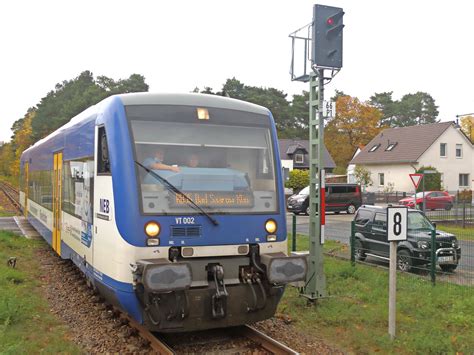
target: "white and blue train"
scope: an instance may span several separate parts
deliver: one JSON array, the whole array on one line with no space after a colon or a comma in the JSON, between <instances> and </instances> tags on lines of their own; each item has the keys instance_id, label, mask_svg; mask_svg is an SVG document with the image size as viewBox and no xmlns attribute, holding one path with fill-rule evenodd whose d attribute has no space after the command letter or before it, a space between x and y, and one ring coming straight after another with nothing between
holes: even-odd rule
<instances>
[{"instance_id":1,"label":"white and blue train","mask_svg":"<svg viewBox=\"0 0 474 355\"><path fill-rule=\"evenodd\" d=\"M306 279L307 261L300 256L287 256L285 205L275 123L269 110L260 106L232 99L210 95L137 93L111 96L75 117L66 124L25 151L21 158L20 197L24 212L28 219L61 258L72 260L104 298L153 331L172 332L224 327L249 323L272 317L287 283Z\"/></svg>"}]
</instances>

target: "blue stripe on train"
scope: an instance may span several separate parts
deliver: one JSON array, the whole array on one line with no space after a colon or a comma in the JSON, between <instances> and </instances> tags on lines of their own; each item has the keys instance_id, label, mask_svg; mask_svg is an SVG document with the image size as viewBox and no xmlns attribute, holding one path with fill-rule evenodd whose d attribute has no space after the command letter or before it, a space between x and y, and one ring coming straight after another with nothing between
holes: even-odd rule
<instances>
[{"instance_id":1,"label":"blue stripe on train","mask_svg":"<svg viewBox=\"0 0 474 355\"><path fill-rule=\"evenodd\" d=\"M131 283L126 283L118 281L99 271L93 268L89 262L84 262L84 258L79 255L62 240L61 241L61 258L66 259L71 259L78 268L91 280L96 284L100 284L108 289L116 298L119 302L123 310L135 319L139 323L143 323L141 308L139 301ZM52 244L52 232L34 216L29 212L28 220L32 225L51 246Z\"/></svg>"}]
</instances>

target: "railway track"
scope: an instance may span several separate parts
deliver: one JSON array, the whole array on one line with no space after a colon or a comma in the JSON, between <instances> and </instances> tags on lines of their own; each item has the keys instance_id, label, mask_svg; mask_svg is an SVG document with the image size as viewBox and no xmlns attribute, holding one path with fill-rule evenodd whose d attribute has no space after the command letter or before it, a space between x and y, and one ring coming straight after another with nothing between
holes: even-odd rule
<instances>
[{"instance_id":1,"label":"railway track","mask_svg":"<svg viewBox=\"0 0 474 355\"><path fill-rule=\"evenodd\" d=\"M151 354L157 353L162 355L175 354L253 354L297 354L297 352L263 333L249 326L245 326L210 330L195 332L164 334L153 333L113 306L109 304L96 293L86 281L84 276L72 262L61 259L46 248L41 258L44 267L48 272L53 291L54 297L61 297L60 302L56 298L55 307L63 307L55 310L56 314L66 316L66 322L74 318L74 323L82 323L79 333L89 334L88 339L96 334L111 333L115 341L124 342L125 349L121 348L111 347L106 342L98 349L99 339L93 348L86 348L85 351L100 352L124 352ZM133 348L132 344L137 343L136 338L141 338L143 347ZM104 339L105 335L99 335L100 341ZM131 349L125 348L132 345Z\"/></svg>"},{"instance_id":2,"label":"railway track","mask_svg":"<svg viewBox=\"0 0 474 355\"><path fill-rule=\"evenodd\" d=\"M3 202L2 204L8 206L4 206L5 209L14 212L21 212L21 206L19 202L19 194L18 190L11 185L5 182L1 181L0 182L0 189L3 194L6 198L7 203Z\"/></svg>"},{"instance_id":3,"label":"railway track","mask_svg":"<svg viewBox=\"0 0 474 355\"><path fill-rule=\"evenodd\" d=\"M215 354L273 354L284 355L297 354L299 353L272 338L248 325L228 328L186 333L157 335L152 333L131 319L129 319L130 325L137 330L141 337L149 341L150 347L160 354L166 355L186 353Z\"/></svg>"}]
</instances>

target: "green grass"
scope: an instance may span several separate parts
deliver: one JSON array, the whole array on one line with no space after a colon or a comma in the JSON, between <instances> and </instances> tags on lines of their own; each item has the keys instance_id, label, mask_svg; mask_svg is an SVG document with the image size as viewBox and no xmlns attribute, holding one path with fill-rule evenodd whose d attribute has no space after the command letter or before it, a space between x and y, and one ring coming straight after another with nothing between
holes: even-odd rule
<instances>
[{"instance_id":1,"label":"green grass","mask_svg":"<svg viewBox=\"0 0 474 355\"><path fill-rule=\"evenodd\" d=\"M18 188L19 182L19 177L11 176L0 175L0 180L9 183L16 188Z\"/></svg>"},{"instance_id":2,"label":"green grass","mask_svg":"<svg viewBox=\"0 0 474 355\"><path fill-rule=\"evenodd\" d=\"M444 224L438 223L437 225L437 229L456 235L457 239L459 240L474 241L474 228L472 227L466 228L462 228L462 226L453 225L449 224Z\"/></svg>"},{"instance_id":3,"label":"green grass","mask_svg":"<svg viewBox=\"0 0 474 355\"><path fill-rule=\"evenodd\" d=\"M295 326L305 333L316 335L348 352L363 353L397 353L408 354L417 353L421 354L436 353L472 353L474 349L474 293L471 288L438 282L434 287L427 281L411 274L397 274L397 336L392 342L388 335L388 272L379 268L358 264L352 268L350 262L326 256L324 260L328 298L319 301L314 305L308 306L306 300L298 295L298 290L289 286L279 306L279 313L285 314L295 321ZM324 246L325 251L348 252L348 246L328 241ZM297 244L299 250L307 249L308 237L298 235Z\"/></svg>"},{"instance_id":4,"label":"green grass","mask_svg":"<svg viewBox=\"0 0 474 355\"><path fill-rule=\"evenodd\" d=\"M44 246L44 242L29 240L7 232L0 232L0 354L15 354L20 353L25 354L45 352L50 353L80 353L80 349L69 340L66 327L62 324L50 313L48 305L41 291L39 264L41 262L35 255L35 249ZM17 257L17 268L7 267L6 262L11 257Z\"/></svg>"},{"instance_id":5,"label":"green grass","mask_svg":"<svg viewBox=\"0 0 474 355\"><path fill-rule=\"evenodd\" d=\"M9 211L6 211L3 209L4 208L0 206L0 217L12 217L16 215L17 215L17 213Z\"/></svg>"}]
</instances>

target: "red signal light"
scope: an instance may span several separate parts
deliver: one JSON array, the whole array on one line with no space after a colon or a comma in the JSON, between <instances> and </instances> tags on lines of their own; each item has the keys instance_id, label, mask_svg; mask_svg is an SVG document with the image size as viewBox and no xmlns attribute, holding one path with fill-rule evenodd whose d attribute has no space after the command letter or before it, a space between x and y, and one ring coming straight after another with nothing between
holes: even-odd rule
<instances>
[{"instance_id":1,"label":"red signal light","mask_svg":"<svg viewBox=\"0 0 474 355\"><path fill-rule=\"evenodd\" d=\"M328 18L326 22L328 26L329 25L333 25L334 24L334 20L331 16L330 18Z\"/></svg>"}]
</instances>

